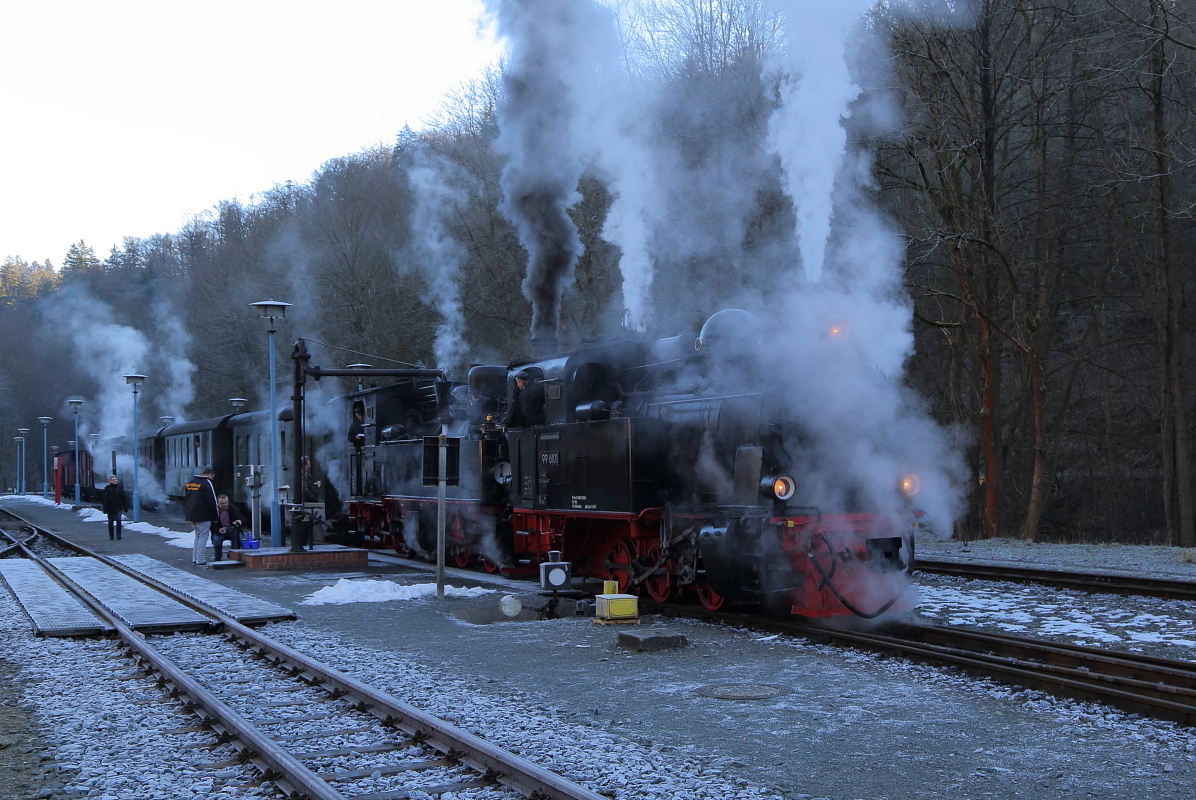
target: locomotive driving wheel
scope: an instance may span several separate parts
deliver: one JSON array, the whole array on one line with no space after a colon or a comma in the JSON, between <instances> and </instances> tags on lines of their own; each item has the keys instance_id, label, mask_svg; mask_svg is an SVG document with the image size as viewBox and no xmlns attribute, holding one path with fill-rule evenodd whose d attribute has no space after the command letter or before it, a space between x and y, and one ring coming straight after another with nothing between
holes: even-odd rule
<instances>
[{"instance_id":1,"label":"locomotive driving wheel","mask_svg":"<svg viewBox=\"0 0 1196 800\"><path fill-rule=\"evenodd\" d=\"M452 557L453 562L457 567L462 568L468 567L473 559L473 554L462 548L455 552Z\"/></svg>"},{"instance_id":2,"label":"locomotive driving wheel","mask_svg":"<svg viewBox=\"0 0 1196 800\"><path fill-rule=\"evenodd\" d=\"M642 582L644 588L649 598L656 602L662 603L669 600L673 592L673 585L672 576L670 571L672 564L671 560L663 560L663 551L658 544L649 550L646 560L648 569L652 569L661 564L658 570Z\"/></svg>"},{"instance_id":3,"label":"locomotive driving wheel","mask_svg":"<svg viewBox=\"0 0 1196 800\"><path fill-rule=\"evenodd\" d=\"M482 557L481 563L484 570L489 573L495 573L500 569L499 565L487 558Z\"/></svg>"},{"instance_id":4,"label":"locomotive driving wheel","mask_svg":"<svg viewBox=\"0 0 1196 800\"><path fill-rule=\"evenodd\" d=\"M618 593L628 593L634 568L635 549L634 544L630 539L619 539L611 547L606 558L606 567L611 579L617 581Z\"/></svg>"},{"instance_id":5,"label":"locomotive driving wheel","mask_svg":"<svg viewBox=\"0 0 1196 800\"><path fill-rule=\"evenodd\" d=\"M699 582L694 586L700 602L704 608L710 611L716 611L721 608L724 602L724 597L717 593L704 582Z\"/></svg>"}]
</instances>

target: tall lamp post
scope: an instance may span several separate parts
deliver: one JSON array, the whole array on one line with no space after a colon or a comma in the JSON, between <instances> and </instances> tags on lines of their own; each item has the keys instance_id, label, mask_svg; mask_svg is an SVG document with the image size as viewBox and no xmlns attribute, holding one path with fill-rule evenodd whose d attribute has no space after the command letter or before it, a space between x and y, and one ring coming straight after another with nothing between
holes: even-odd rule
<instances>
[{"instance_id":1,"label":"tall lamp post","mask_svg":"<svg viewBox=\"0 0 1196 800\"><path fill-rule=\"evenodd\" d=\"M27 439L26 435L30 432L30 429L24 428L19 428L18 433L20 437L21 469L20 476L20 492L23 496L27 493L26 478L26 453L25 444Z\"/></svg>"},{"instance_id":2,"label":"tall lamp post","mask_svg":"<svg viewBox=\"0 0 1196 800\"><path fill-rule=\"evenodd\" d=\"M21 444L21 436L14 436L14 471L13 494L21 494L20 480Z\"/></svg>"},{"instance_id":3,"label":"tall lamp post","mask_svg":"<svg viewBox=\"0 0 1196 800\"><path fill-rule=\"evenodd\" d=\"M37 418L43 425L43 490L42 495L43 499L48 499L48 448L47 433L48 423L54 418L46 416L42 416Z\"/></svg>"},{"instance_id":4,"label":"tall lamp post","mask_svg":"<svg viewBox=\"0 0 1196 800\"><path fill-rule=\"evenodd\" d=\"M73 444L74 448L74 473L75 477L74 490L74 494L75 504L81 504L80 473L78 422L79 411L84 401L77 399L68 400L68 406L72 409L74 417L74 428L75 440Z\"/></svg>"},{"instance_id":5,"label":"tall lamp post","mask_svg":"<svg viewBox=\"0 0 1196 800\"><path fill-rule=\"evenodd\" d=\"M271 546L282 547L282 524L279 500L279 489L280 483L279 468L280 464L278 435L274 337L276 332L276 320L285 318L286 309L292 304L271 300L249 304L257 311L260 318L267 320L269 339L270 448L271 458L271 477L273 488L270 499L271 519Z\"/></svg>"},{"instance_id":6,"label":"tall lamp post","mask_svg":"<svg viewBox=\"0 0 1196 800\"><path fill-rule=\"evenodd\" d=\"M133 397L134 419L132 442L133 446L133 466L134 484L132 500L133 523L140 522L139 485L138 481L139 475L138 430L138 401L139 387L146 381L146 376L139 374L130 374L124 376L126 383L132 387Z\"/></svg>"}]
</instances>

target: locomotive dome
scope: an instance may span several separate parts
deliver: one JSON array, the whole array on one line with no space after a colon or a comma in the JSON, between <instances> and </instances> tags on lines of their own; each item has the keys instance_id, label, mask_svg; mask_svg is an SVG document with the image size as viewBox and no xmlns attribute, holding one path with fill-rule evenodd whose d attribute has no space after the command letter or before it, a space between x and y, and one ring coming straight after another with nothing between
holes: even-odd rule
<instances>
[{"instance_id":1,"label":"locomotive dome","mask_svg":"<svg viewBox=\"0 0 1196 800\"><path fill-rule=\"evenodd\" d=\"M759 345L762 325L756 316L745 310L733 308L717 312L707 319L694 343L695 350L716 354L721 357L726 357L754 352Z\"/></svg>"}]
</instances>

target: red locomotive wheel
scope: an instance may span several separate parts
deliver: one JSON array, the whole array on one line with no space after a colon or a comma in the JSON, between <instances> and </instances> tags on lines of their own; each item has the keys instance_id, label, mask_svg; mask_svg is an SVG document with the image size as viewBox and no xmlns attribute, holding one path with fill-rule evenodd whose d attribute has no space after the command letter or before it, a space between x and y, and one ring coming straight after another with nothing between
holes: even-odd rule
<instances>
[{"instance_id":1,"label":"red locomotive wheel","mask_svg":"<svg viewBox=\"0 0 1196 800\"><path fill-rule=\"evenodd\" d=\"M482 558L481 563L484 570L489 573L493 573L498 572L500 568L499 565L486 558Z\"/></svg>"},{"instance_id":2,"label":"red locomotive wheel","mask_svg":"<svg viewBox=\"0 0 1196 800\"><path fill-rule=\"evenodd\" d=\"M672 577L670 573L671 561L666 561L658 571L641 583L647 593L648 597L654 601L663 603L669 600L673 592ZM649 551L646 561L649 568L655 567L661 560L663 553L659 546L654 546Z\"/></svg>"},{"instance_id":3,"label":"red locomotive wheel","mask_svg":"<svg viewBox=\"0 0 1196 800\"><path fill-rule=\"evenodd\" d=\"M618 586L618 593L627 593L629 588L632 574L632 566L635 552L634 545L629 539L622 539L617 541L612 545L607 557L608 564L607 568L611 579L616 581Z\"/></svg>"},{"instance_id":4,"label":"red locomotive wheel","mask_svg":"<svg viewBox=\"0 0 1196 800\"><path fill-rule=\"evenodd\" d=\"M703 582L695 585L698 598L704 608L710 611L716 611L721 608L724 602L724 598Z\"/></svg>"},{"instance_id":5,"label":"red locomotive wheel","mask_svg":"<svg viewBox=\"0 0 1196 800\"><path fill-rule=\"evenodd\" d=\"M452 555L453 562L457 567L462 568L468 567L474 557L467 551L462 549Z\"/></svg>"}]
</instances>

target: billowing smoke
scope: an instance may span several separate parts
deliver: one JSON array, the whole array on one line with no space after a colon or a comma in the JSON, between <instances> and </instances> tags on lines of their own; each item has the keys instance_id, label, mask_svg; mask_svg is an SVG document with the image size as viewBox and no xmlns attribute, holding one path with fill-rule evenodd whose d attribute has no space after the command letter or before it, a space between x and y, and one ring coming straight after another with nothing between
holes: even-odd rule
<instances>
[{"instance_id":1,"label":"billowing smoke","mask_svg":"<svg viewBox=\"0 0 1196 800\"><path fill-rule=\"evenodd\" d=\"M86 397L80 416L81 447L90 433L99 433L99 452L94 453L96 474L103 475L111 469L110 452L118 449L117 468L128 489L132 489L132 446L113 447L115 440L128 440L133 433L134 399L125 374L145 374L149 375L139 394L138 413L141 434L159 428L158 414L167 414L182 422L187 404L194 398L193 377L196 366L185 357L190 341L180 317L167 300L159 299L153 305L155 319L162 321L153 336L153 346L145 333L119 322L111 305L86 293L80 286L68 286L49 300L46 317L56 322L55 334L67 336L81 371L96 383L95 397ZM143 500L165 500L165 494L148 469L138 471L139 492ZM71 412L64 407L64 416Z\"/></svg>"},{"instance_id":2,"label":"billowing smoke","mask_svg":"<svg viewBox=\"0 0 1196 800\"><path fill-rule=\"evenodd\" d=\"M926 408L903 383L904 364L913 353L912 304L901 282L902 240L874 206L870 153L853 144L845 127L860 91L848 68L853 58L876 54L879 44L871 40L859 19L871 4L857 0L831 5L772 0L784 14L789 45L779 59L781 100L770 123L770 134L785 173L784 185L794 204L805 284L794 269L785 284L790 288L766 319L784 346L773 373L776 387L805 429L798 462L815 466L802 478L816 504L834 509L863 505L897 514L902 503L895 486L905 474L918 474L923 488L915 500L944 535L957 514L964 467L949 434L933 422ZM864 121L855 121L853 134L863 133Z\"/></svg>"},{"instance_id":3,"label":"billowing smoke","mask_svg":"<svg viewBox=\"0 0 1196 800\"><path fill-rule=\"evenodd\" d=\"M451 162L421 147L414 155L415 162L408 172L408 178L415 200L411 223L411 242L408 255L427 280L431 303L441 315L434 342L434 352L437 366L452 374L462 366L469 352L463 335L465 320L461 310L459 279L461 268L467 257L464 246L452 236L449 225L455 212L465 204L468 196L462 185L467 179L462 170Z\"/></svg>"},{"instance_id":4,"label":"billowing smoke","mask_svg":"<svg viewBox=\"0 0 1196 800\"><path fill-rule=\"evenodd\" d=\"M771 0L784 17L789 45L779 52L779 104L770 124L771 146L780 157L784 187L794 204L802 261L808 281L819 283L832 221L832 194L845 152L847 135L840 121L850 115L850 105L861 91L848 72L846 47L850 31L873 4L872 0L846 0L830 3L810 3L803 0Z\"/></svg>"},{"instance_id":5,"label":"billowing smoke","mask_svg":"<svg viewBox=\"0 0 1196 800\"><path fill-rule=\"evenodd\" d=\"M59 322L59 329L68 336L75 349L79 366L98 386L97 396L84 407L85 416L81 416L100 434L102 440L110 440L129 436L132 432L134 411L131 390L123 376L127 374L146 373L150 359L150 348L147 338L137 329L116 322L113 310L107 303L89 296L81 290L67 288L54 298L51 316ZM140 406L139 411L143 414L150 410Z\"/></svg>"},{"instance_id":6,"label":"billowing smoke","mask_svg":"<svg viewBox=\"0 0 1196 800\"><path fill-rule=\"evenodd\" d=\"M175 423L186 421L186 409L195 398L193 378L196 367L186 356L191 340L181 317L167 300L158 300L153 307L153 318L161 321L158 329L157 346L154 352L154 372L166 380L162 389L157 395L158 408L161 414L173 417Z\"/></svg>"},{"instance_id":7,"label":"billowing smoke","mask_svg":"<svg viewBox=\"0 0 1196 800\"><path fill-rule=\"evenodd\" d=\"M488 0L501 36L507 40L508 65L504 73L504 97L497 111L500 132L495 148L508 159L501 178L504 195L503 212L515 227L529 257L528 272L522 288L532 305L532 337L553 341L559 324L561 297L572 278L574 266L581 249L577 228L566 210L581 198L576 190L583 171L585 127L594 120L593 97L584 88L594 86L603 66L616 51L604 32L613 30L610 13L589 0Z\"/></svg>"}]
</instances>

